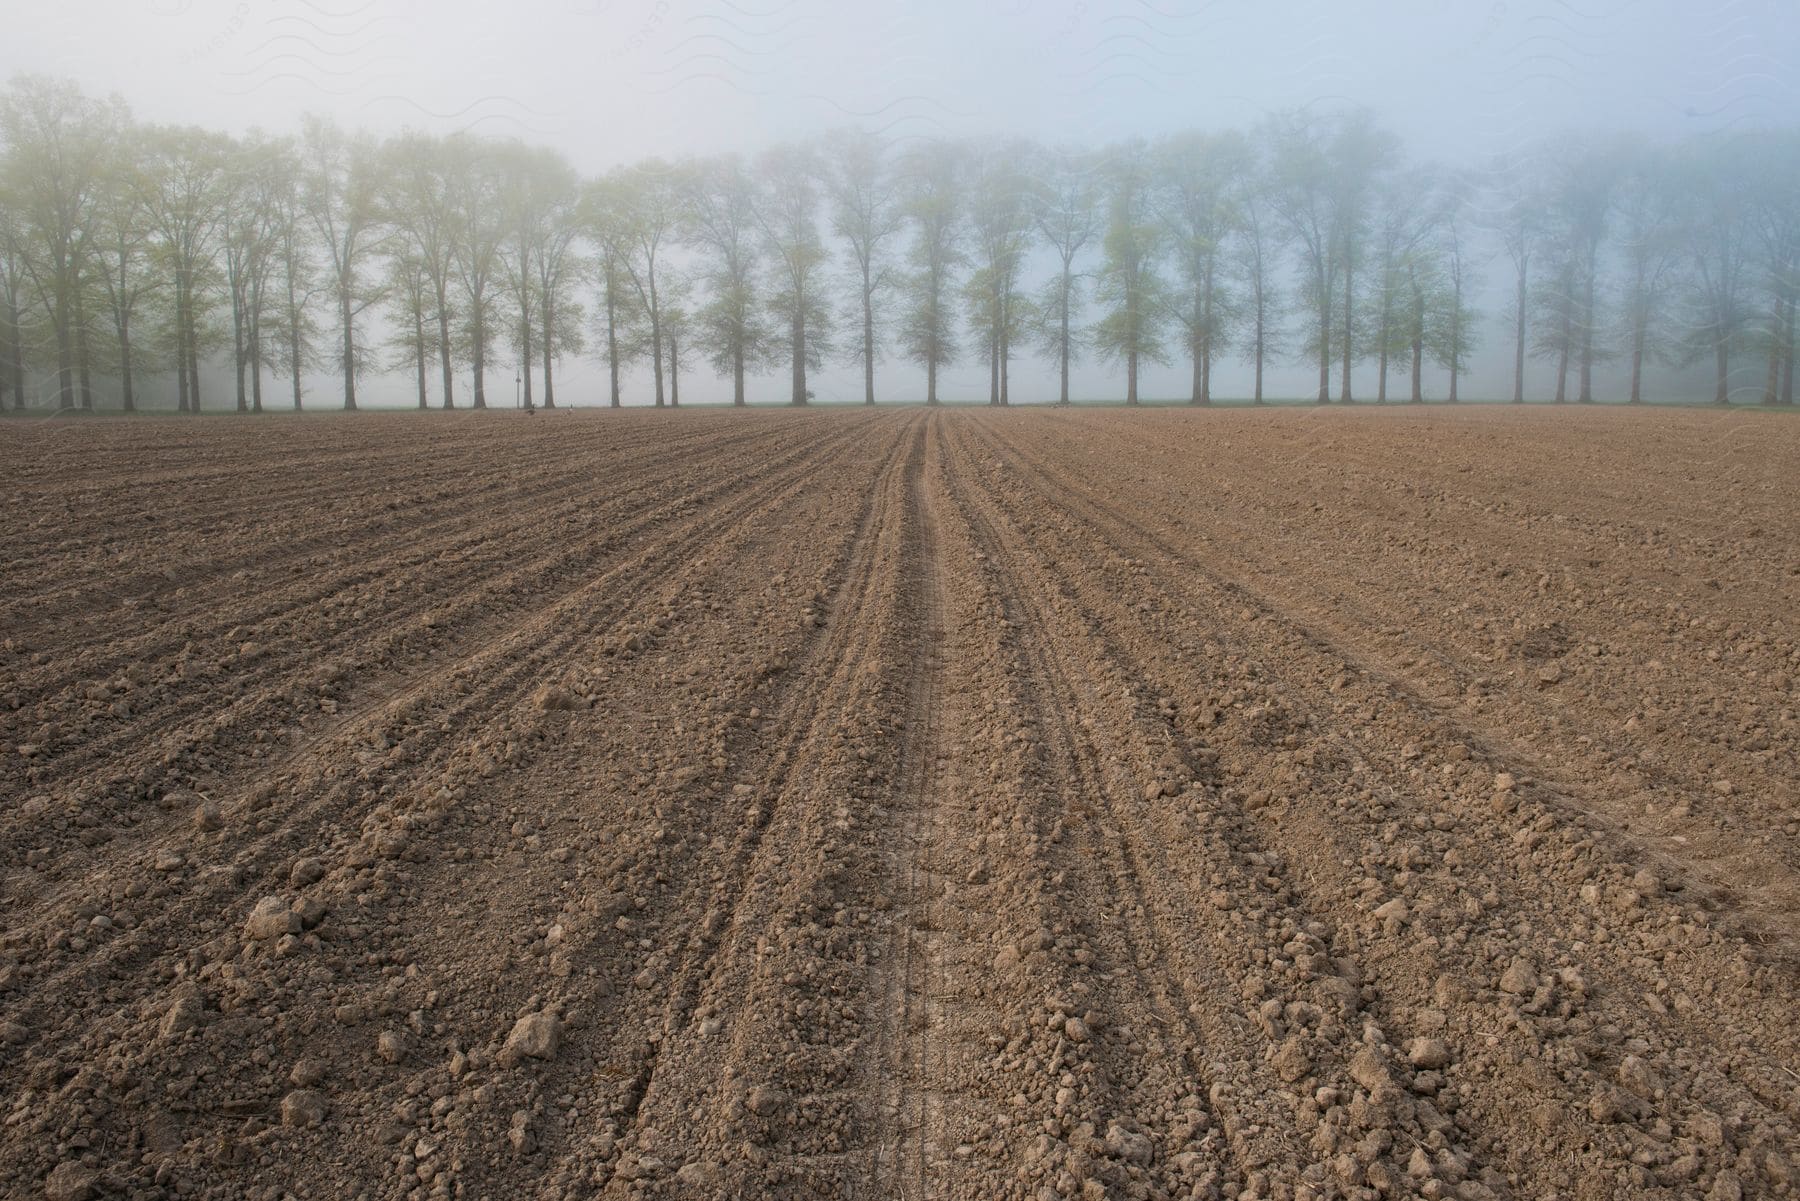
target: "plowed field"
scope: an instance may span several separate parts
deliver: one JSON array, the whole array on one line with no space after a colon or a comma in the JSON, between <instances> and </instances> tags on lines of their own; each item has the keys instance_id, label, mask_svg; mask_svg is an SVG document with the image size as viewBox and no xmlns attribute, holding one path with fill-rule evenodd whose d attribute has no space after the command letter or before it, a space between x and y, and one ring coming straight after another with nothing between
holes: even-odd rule
<instances>
[{"instance_id":1,"label":"plowed field","mask_svg":"<svg viewBox=\"0 0 1800 1201\"><path fill-rule=\"evenodd\" d=\"M0 426L0 1195L24 1197L897 1198L1758 1197L1800 1193L1800 422L1766 414L1575 409L887 410L571 413L118 421Z\"/></svg>"}]
</instances>

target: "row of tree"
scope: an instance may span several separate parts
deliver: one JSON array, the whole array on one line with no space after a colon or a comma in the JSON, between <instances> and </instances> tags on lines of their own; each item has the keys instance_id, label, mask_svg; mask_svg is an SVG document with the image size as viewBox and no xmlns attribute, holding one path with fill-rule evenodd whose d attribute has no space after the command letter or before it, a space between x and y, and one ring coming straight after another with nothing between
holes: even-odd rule
<instances>
[{"instance_id":1,"label":"row of tree","mask_svg":"<svg viewBox=\"0 0 1800 1201\"><path fill-rule=\"evenodd\" d=\"M744 404L748 375L787 367L793 404L809 400L808 373L837 353L861 366L866 402L889 350L924 369L926 402L937 403L939 371L973 351L986 356L991 403L1010 402L1010 366L1023 348L1055 362L1065 403L1072 365L1088 354L1122 367L1126 402L1137 403L1141 367L1179 359L1192 365L1191 401L1209 403L1214 365L1230 357L1251 362L1260 403L1266 365L1295 358L1317 364L1317 400L1353 400L1353 368L1373 366L1378 400L1398 373L1419 401L1427 367L1444 372L1453 402L1485 322L1475 303L1486 269L1506 265L1515 400L1523 400L1527 356L1554 364L1557 400L1593 401L1595 365L1624 358L1635 403L1648 367L1710 361L1720 404L1732 398L1733 361L1767 362L1759 399L1792 404L1796 287L1800 274L1800 137L1787 130L1661 146L1611 137L1566 137L1477 170L1408 163L1397 140L1365 112L1276 116L1251 132L1193 132L1091 150L1051 149L1017 140L913 142L902 150L854 130L744 158L641 162L584 180L558 152L513 141L408 132L384 141L312 118L291 138L138 124L119 100L98 101L59 81L25 76L0 97L0 403L25 404L28 373L49 373L58 404L92 408L98 376L130 411L145 373L168 373L181 411L200 410L203 364L229 366L238 410L263 409L265 375L301 408L303 374L328 365L340 373L346 409L369 371L409 370L419 403L487 405L494 364L520 363L523 403L554 406L556 366L591 345L608 367L611 404L620 405L623 372L646 366L656 405L679 404L681 373L703 358Z\"/></svg>"}]
</instances>

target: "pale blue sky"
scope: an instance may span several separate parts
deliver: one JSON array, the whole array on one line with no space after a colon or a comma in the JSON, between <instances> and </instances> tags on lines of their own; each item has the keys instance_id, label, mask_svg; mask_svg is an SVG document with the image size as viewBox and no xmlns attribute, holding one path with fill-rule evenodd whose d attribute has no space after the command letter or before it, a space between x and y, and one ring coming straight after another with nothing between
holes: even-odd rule
<instances>
[{"instance_id":1,"label":"pale blue sky","mask_svg":"<svg viewBox=\"0 0 1800 1201\"><path fill-rule=\"evenodd\" d=\"M531 133L562 145L590 169L646 153L741 147L854 121L908 133L997 131L1090 138L1250 120L1267 110L1343 99L1376 107L1416 145L1444 153L1492 150L1541 127L1569 122L1708 128L1796 113L1800 100L1800 9L1788 0L1739 0L1725 5L1673 0L1381 0L853 0L529 0L501 5L415 0L80 0L16 12L0 50L0 67L66 74L97 90L118 90L148 116L230 125L286 125L303 108L382 128L408 123Z\"/></svg>"}]
</instances>

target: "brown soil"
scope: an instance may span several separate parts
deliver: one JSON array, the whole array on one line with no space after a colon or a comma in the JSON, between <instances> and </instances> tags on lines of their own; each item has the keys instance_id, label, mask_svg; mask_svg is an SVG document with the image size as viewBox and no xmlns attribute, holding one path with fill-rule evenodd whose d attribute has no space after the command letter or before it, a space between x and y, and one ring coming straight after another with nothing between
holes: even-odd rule
<instances>
[{"instance_id":1,"label":"brown soil","mask_svg":"<svg viewBox=\"0 0 1800 1201\"><path fill-rule=\"evenodd\" d=\"M0 530L0 1195L86 1197L1544 1198L1789 1196L1800 1190L1800 609L1800 423L1753 412L1479 410L638 412L79 423L0 427L8 516Z\"/></svg>"}]
</instances>

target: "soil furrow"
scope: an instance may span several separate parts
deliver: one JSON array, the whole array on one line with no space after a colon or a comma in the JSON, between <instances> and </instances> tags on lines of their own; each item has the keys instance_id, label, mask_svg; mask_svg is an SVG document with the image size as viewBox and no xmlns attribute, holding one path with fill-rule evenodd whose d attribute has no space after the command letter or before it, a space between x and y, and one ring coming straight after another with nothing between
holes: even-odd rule
<instances>
[{"instance_id":1,"label":"soil furrow","mask_svg":"<svg viewBox=\"0 0 1800 1201\"><path fill-rule=\"evenodd\" d=\"M58 633L58 652L41 673L22 672L14 684L26 704L69 683L109 677L122 665L163 660L187 642L220 639L233 629L237 640L267 642L327 600L342 608L346 592L379 583L386 591L427 589L436 595L454 595L467 581L443 570L447 563L464 564L474 552L487 551L486 562L503 565L519 552L497 514L480 510L483 491L498 490L512 499L511 509L531 507L516 519L536 535L550 531L576 513L597 524L613 511L630 511L631 496L594 497L590 468L559 472L554 483L514 476L501 485L457 489L442 506L452 511L435 519L412 511L376 522L364 518L349 527L356 541L345 541L344 524L313 513L299 520L299 538L264 519L253 530L260 549L233 562L204 562L188 558L164 536L163 561L179 557L181 579L170 579L165 569L145 579L119 579L111 568L102 581L91 577L73 584L64 598L33 592L21 602L35 609L65 610L77 617L97 609L96 601L116 596L127 598L131 610L95 618L91 632ZM693 469L690 446L655 446L642 459L669 464L663 476L644 481L648 487L684 479ZM141 614L154 614L154 627L135 635L120 627ZM402 533L405 540L399 556L388 552L379 540ZM180 589L181 608L169 613L162 594ZM608 469L635 475L638 461L623 459ZM7 623L29 639L30 622L21 617ZM181 617L195 611L212 624L199 627ZM281 574L304 575L304 585L295 589ZM21 578L36 578L28 565L20 565ZM271 576L278 589L272 596L264 589ZM93 646L104 647L103 655L81 653ZM464 473L465 484L487 478ZM329 525L331 534L314 533Z\"/></svg>"},{"instance_id":2,"label":"soil furrow","mask_svg":"<svg viewBox=\"0 0 1800 1201\"><path fill-rule=\"evenodd\" d=\"M476 660L456 659L352 721L363 726L362 734L338 733L336 741L353 745L399 732L386 763L408 764L405 774L423 784L440 770L454 776L461 757L463 770L517 760L509 744L490 735L466 743L451 733L471 728L470 715L503 712L536 684L553 678L569 647L594 645L629 617L634 598L660 582L664 571L692 571L696 560L687 552L702 541L715 546L730 537L732 527L764 515L768 497L794 494L804 487L814 461L804 456L786 472L763 478L755 488L728 495L720 513L697 514L672 538L649 544L637 559L598 576L573 595L548 606L522 628L478 651ZM213 868L187 893L121 944L110 944L41 984L50 989L73 972L115 972L130 964L157 929L199 919L251 880L266 879L273 856L304 855L313 839L305 836L307 813L330 814L334 824L345 823L339 808L376 772L364 765L341 783L332 756L297 779L277 778L244 787L246 818L227 808L219 820L254 821L255 812L270 802L271 785L292 797L279 810L280 825L259 834L235 853L228 869ZM135 856L149 854L141 840L120 840L120 850ZM52 894L42 904L54 911L77 893ZM485 677L476 665L483 658L501 667ZM365 842L380 845L381 831L365 829ZM48 916L48 929L69 918L53 911ZM406 822L400 822L398 854L404 854ZM429 787L414 796L413 804L429 803ZM169 835L180 846L182 826L171 824ZM383 792L404 796L389 782Z\"/></svg>"},{"instance_id":3,"label":"soil furrow","mask_svg":"<svg viewBox=\"0 0 1800 1201\"><path fill-rule=\"evenodd\" d=\"M0 548L19 581L0 605L0 1195L76 1198L850 1198L963 1201L1785 1198L1800 1188L1794 787L1800 633L1786 608L1800 554L1783 487L1800 425L1676 410L960 410L318 416L292 422L84 422L34 429L0 449L18 498Z\"/></svg>"},{"instance_id":4,"label":"soil furrow","mask_svg":"<svg viewBox=\"0 0 1800 1201\"><path fill-rule=\"evenodd\" d=\"M1212 584L1212 570L1190 559L1180 559L1179 552L1155 544L1155 536L1144 533L1142 526L1097 508L1089 509L1089 497L1071 497L1074 486L1051 479L1039 470L1033 470L1034 486L1044 488L1044 498L1053 500L1060 512L1076 514L1104 532L1111 544L1130 550L1134 540L1143 540L1147 551L1134 561L1153 578L1161 577L1159 594L1166 597L1193 593L1203 580L1218 589L1218 595L1208 601L1212 615L1222 628L1212 636L1233 642L1247 658L1265 658L1277 652L1269 644L1269 628L1260 622L1257 634L1225 634L1224 630L1235 624L1230 614L1248 595L1231 582ZM1587 983L1577 990L1575 1003L1578 1008L1587 1008L1587 991L1626 997L1653 995L1668 987L1657 983L1658 977L1645 974L1625 964L1610 954L1595 955L1590 951L1584 973ZM1322 729L1344 754L1349 765L1378 778L1385 777L1388 803L1401 798L1404 808L1431 804L1425 797L1417 797L1417 784L1407 779L1404 772L1394 771L1381 762L1369 760L1359 749L1341 735L1331 736L1331 726L1336 720L1326 713L1315 712L1308 721L1305 717L1298 723L1301 730L1311 725ZM1388 961L1386 974L1400 977L1394 987L1403 985L1415 996L1422 992L1437 995L1439 1008L1443 1007L1447 979L1449 995L1468 988L1468 983L1456 983L1458 975L1443 976L1438 969L1448 965L1441 951L1434 954L1433 960L1409 969L1403 959ZM1302 662L1306 654L1321 653L1320 641L1308 633L1302 632L1291 639L1284 640L1281 649L1283 668L1276 669L1275 676L1289 680L1282 700L1290 710L1296 705L1305 706L1304 694L1307 688L1287 665ZM1557 1033L1558 1018L1543 1023L1515 1022L1516 1032L1526 1035L1526 1046L1541 1042L1547 1035L1552 1039L1588 1041L1582 1032L1593 1027L1594 1020L1577 1014L1568 1033ZM1579 933L1586 928L1586 920L1577 913L1568 913L1566 908L1570 893L1557 894L1533 887L1536 896L1529 908L1534 918L1546 910L1565 909L1560 924ZM1485 1106L1489 1123L1508 1124L1535 1116L1537 1111L1514 1100L1487 1099ZM1515 1138L1494 1140L1491 1147L1498 1154L1510 1156L1532 1147L1544 1134L1542 1128L1523 1124L1517 1129ZM1750 1045L1739 1036L1727 1036L1720 1041L1719 1033L1692 1029L1684 1036L1688 1040L1699 1038L1703 1045L1718 1041L1720 1053L1741 1058L1750 1051ZM1718 978L1729 975L1729 957L1724 957L1708 971L1693 975L1690 986L1696 993L1710 990L1707 977ZM1520 905L1505 893L1495 893L1491 889L1485 897L1471 900L1477 913L1497 905L1503 910ZM1400 697L1397 714L1393 705L1383 705L1384 717L1407 717L1419 713L1420 707L1408 698ZM1634 1018L1618 1012L1614 1017L1629 1028L1637 1025L1646 1036L1663 1037L1653 1031L1658 1022L1644 1023L1641 1016ZM1541 1094L1545 1087L1544 1081L1532 1077L1526 1072L1515 1071L1508 1074L1526 1086L1528 1097L1533 1090ZM1493 811L1502 816L1519 804L1509 794L1496 800ZM1761 1097L1764 1105L1779 1096L1779 1091L1751 1084L1752 1094ZM1179 578L1167 576L1163 564L1179 558L1187 574ZM1324 688L1324 684L1338 668L1325 664L1320 667L1321 682L1311 687ZM1603 1079L1594 1079L1587 1087L1596 1090L1596 1095L1611 1096ZM1423 724L1412 734L1422 742L1431 737L1430 727ZM1532 1175L1541 1175L1549 1165L1540 1161L1526 1166ZM1395 948L1377 941L1368 949L1371 955ZM1481 753L1479 743L1462 742L1464 752L1474 751L1478 757ZM1538 1011L1548 1004L1542 995L1531 998ZM1663 924L1659 916L1651 914L1646 924L1653 928ZM1498 832L1502 838L1520 827L1503 825ZM1487 951L1488 956L1500 956L1504 965L1508 953L1495 949ZM1292 825L1286 825L1284 841L1293 844ZM1464 854L1461 863L1479 862L1481 857ZM1148 634L1151 646L1164 635L1157 632ZM1624 980L1612 979L1612 972L1623 968ZM1690 1021L1699 1014L1690 1003L1687 1010ZM1781 1037L1771 1030L1764 1034L1763 1040ZM1581 1087L1577 1084L1572 1101L1579 1102ZM1334 820L1341 831L1344 814L1340 813ZM1306 843L1300 843L1297 854L1306 854ZM1527 882L1523 877L1514 881L1514 889ZM1566 1059L1566 1055L1553 1051L1552 1059ZM1003 448L1000 453L1014 456L1012 448ZM1398 879L1404 884L1409 873L1403 871ZM1566 798L1559 798L1567 809L1573 809ZM1582 1060L1592 1057L1592 1051L1581 1053ZM1174 683L1166 675L1163 682L1165 687ZM1709 945L1704 933L1700 937L1702 945ZM1265 615L1279 621L1279 614L1270 613ZM1566 1021L1569 1001L1563 1001ZM1478 968L1474 978L1479 980L1483 974ZM1576 838L1567 838L1565 843L1576 844ZM1572 950L1565 945L1562 954L1567 955ZM1331 837L1321 829L1318 837ZM1352 882L1346 878L1339 885L1346 886ZM1534 812L1543 813L1536 805L1530 807ZM1466 1104L1469 1087L1464 1085ZM1567 1187L1575 1187L1575 1180L1570 1180ZM1498 803L1502 799L1507 801L1505 808ZM1583 840L1582 845L1591 845L1591 840ZM1734 1091L1733 1086L1726 1085L1727 1092ZM1379 687L1380 692L1387 693L1387 687ZM1537 846L1535 838L1527 846ZM1478 1095L1474 1100L1478 1103L1484 1099Z\"/></svg>"},{"instance_id":5,"label":"soil furrow","mask_svg":"<svg viewBox=\"0 0 1800 1201\"><path fill-rule=\"evenodd\" d=\"M668 521L668 515L654 512L614 528L600 528L572 546L562 545L540 559L522 564L501 562L506 574L471 595L458 595L448 611L428 610L434 592L411 595L404 606L381 620L344 626L347 654L321 660L315 643L300 678L292 679L291 659L265 657L246 675L235 676L220 713L220 700L196 687L192 696L138 716L137 721L57 759L56 768L73 774L91 760L111 768L113 775L76 784L91 806L96 800L125 794L140 795L156 786L163 771L113 765L107 757L114 747L129 744L135 728L152 722L164 731L158 736L164 765L178 765L188 749L209 744L233 729L269 728L293 717L293 697L327 697L329 709L375 705L397 692L398 684L355 687L372 672L390 678L413 662L462 658L457 645L478 645L517 619L505 610L482 612L495 604L544 606L560 593L543 591L550 584L563 591L583 587L597 557ZM804 441L779 458L736 477L718 477L703 491L676 492L690 508L729 493L754 471L767 471L808 452ZM58 778L51 772L30 781L34 788L53 790ZM690 516L688 529L705 530L704 519ZM199 719L194 727L177 726L185 714ZM265 678L273 687L255 688ZM639 495L654 499L654 490Z\"/></svg>"}]
</instances>

